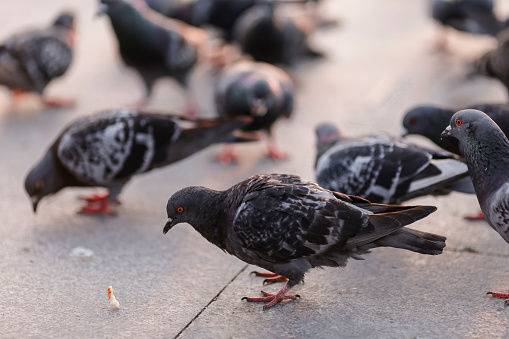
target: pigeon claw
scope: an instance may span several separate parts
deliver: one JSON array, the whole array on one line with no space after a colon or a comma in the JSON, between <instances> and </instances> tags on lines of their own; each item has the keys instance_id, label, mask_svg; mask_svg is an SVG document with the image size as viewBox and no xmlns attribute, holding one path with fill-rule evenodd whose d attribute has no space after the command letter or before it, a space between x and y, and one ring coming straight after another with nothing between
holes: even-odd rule
<instances>
[{"instance_id":1,"label":"pigeon claw","mask_svg":"<svg viewBox=\"0 0 509 339\"><path fill-rule=\"evenodd\" d=\"M80 211L78 212L79 214L94 215L108 215L113 216L117 215L117 212L109 208L109 203L105 200L98 203L89 203L82 207Z\"/></svg>"},{"instance_id":2,"label":"pigeon claw","mask_svg":"<svg viewBox=\"0 0 509 339\"><path fill-rule=\"evenodd\" d=\"M465 216L466 221L467 220L474 221L481 220L485 220L485 217L483 213L481 212L477 213L479 214Z\"/></svg>"},{"instance_id":3,"label":"pigeon claw","mask_svg":"<svg viewBox=\"0 0 509 339\"><path fill-rule=\"evenodd\" d=\"M278 303L283 300L296 300L301 298L300 295L286 295L286 293L292 288L287 285L284 286L277 294L273 294L263 291L260 292L265 296L263 297L257 297L253 298L249 297L244 297L241 299L250 302L267 302L267 304L263 306L263 310L267 310L267 309L272 307Z\"/></svg>"}]
</instances>

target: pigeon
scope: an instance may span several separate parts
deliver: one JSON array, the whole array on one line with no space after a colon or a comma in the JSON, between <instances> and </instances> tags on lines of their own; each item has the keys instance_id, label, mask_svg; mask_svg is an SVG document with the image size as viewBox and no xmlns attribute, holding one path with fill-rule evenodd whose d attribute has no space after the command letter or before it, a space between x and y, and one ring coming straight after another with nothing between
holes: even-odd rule
<instances>
[{"instance_id":1,"label":"pigeon","mask_svg":"<svg viewBox=\"0 0 509 339\"><path fill-rule=\"evenodd\" d=\"M342 135L335 125L328 123L324 123L317 126L315 130L317 135L317 155L315 164L316 180L321 187L331 190L359 196L375 203L398 204L409 199L425 195L440 195L447 194L453 191L474 194L472 183L468 175L468 169L466 164L455 159L454 155L437 152L409 144L384 135L373 135L353 138L349 138Z\"/></svg>"},{"instance_id":2,"label":"pigeon","mask_svg":"<svg viewBox=\"0 0 509 339\"><path fill-rule=\"evenodd\" d=\"M66 187L75 186L98 186L105 187L110 191L107 195L85 198L89 203L82 208L81 213L116 214L108 205L115 201L126 183L136 174L141 173L176 162L216 142L235 141L234 131L250 122L248 117L230 117L208 120L191 120L179 116L142 112L132 109L109 110L81 118L69 125L56 139L38 163L30 171L25 181L25 188L33 204L34 213L41 199Z\"/></svg>"},{"instance_id":3,"label":"pigeon","mask_svg":"<svg viewBox=\"0 0 509 339\"><path fill-rule=\"evenodd\" d=\"M453 137L459 140L463 146L466 160L480 206L489 225L500 234L505 241L509 243L509 142L506 136L491 118L481 111L469 109L456 112L451 118L450 123L442 133L442 137ZM496 297L509 298L508 293L487 292ZM508 299L505 305L509 304Z\"/></svg>"},{"instance_id":4,"label":"pigeon","mask_svg":"<svg viewBox=\"0 0 509 339\"><path fill-rule=\"evenodd\" d=\"M495 36L507 26L506 22L499 20L494 12L494 0L431 0L431 17L444 28L443 38L436 43L440 49L446 49L447 43L445 37L445 28L450 27L456 30L473 34Z\"/></svg>"},{"instance_id":5,"label":"pigeon","mask_svg":"<svg viewBox=\"0 0 509 339\"><path fill-rule=\"evenodd\" d=\"M72 62L74 41L74 15L69 12L62 12L48 28L28 30L17 34L7 39L0 47L0 84L5 86L12 90L13 99L17 101L25 92L35 92L40 96L43 104L50 107L73 107L74 101L69 99L45 97L44 92L46 87L52 80L65 74Z\"/></svg>"},{"instance_id":6,"label":"pigeon","mask_svg":"<svg viewBox=\"0 0 509 339\"><path fill-rule=\"evenodd\" d=\"M269 136L269 148L267 156L274 159L283 159L287 156L279 150L272 139L272 125L281 118L289 118L293 109L293 83L290 77L281 69L273 65L245 60L241 60L226 66L218 76L215 93L215 102L217 111L220 116L249 116L253 118L253 122L242 129L247 132L266 131ZM231 146L220 155L221 161L230 161L236 159Z\"/></svg>"},{"instance_id":7,"label":"pigeon","mask_svg":"<svg viewBox=\"0 0 509 339\"><path fill-rule=\"evenodd\" d=\"M233 30L233 38L241 47L243 52L248 54L254 58L254 60L275 64L294 65L299 58L304 56L313 57L322 57L323 53L316 51L309 46L307 37L313 31L314 27L313 19L301 11L298 15L289 16L276 9L273 1L260 1L260 3L246 10L238 19Z\"/></svg>"},{"instance_id":8,"label":"pigeon","mask_svg":"<svg viewBox=\"0 0 509 339\"><path fill-rule=\"evenodd\" d=\"M109 17L118 41L119 52L124 62L137 71L143 80L145 87L145 97L134 106L141 108L146 106L152 94L153 86L156 80L162 77L171 77L188 90L190 73L198 61L200 49L206 40L207 36L204 30L186 24L178 20L167 18L152 10L143 2L139 1L132 4L123 0L101 0L101 5L98 13L106 13ZM187 90L187 109L190 115L196 114L190 91Z\"/></svg>"},{"instance_id":9,"label":"pigeon","mask_svg":"<svg viewBox=\"0 0 509 339\"><path fill-rule=\"evenodd\" d=\"M497 47L489 51L474 61L471 65L471 72L470 76L478 74L497 79L503 84L508 92L509 94L509 29L501 33L498 38L499 42Z\"/></svg>"},{"instance_id":10,"label":"pigeon","mask_svg":"<svg viewBox=\"0 0 509 339\"><path fill-rule=\"evenodd\" d=\"M167 204L168 219L163 230L165 234L176 224L187 222L211 243L230 254L249 264L256 265L288 279L286 284L276 295L263 292L265 298L243 298L248 301L265 301L264 311L285 299L295 299L299 297L285 294L294 286L302 281L306 272L313 267L344 267L349 257L362 261L361 255L376 247L393 247L430 255L440 254L445 246L445 237L403 227L427 216L437 209L433 206L399 206L375 204L358 197L327 190L312 182L306 181L295 175L281 174L259 174L251 177L223 191L195 186L183 188L172 195Z\"/></svg>"},{"instance_id":11,"label":"pigeon","mask_svg":"<svg viewBox=\"0 0 509 339\"><path fill-rule=\"evenodd\" d=\"M403 135L420 135L429 139L438 146L449 152L459 155L463 155L459 141L453 138L440 139L440 134L443 129L449 122L454 113L458 110L428 105L424 105L415 107L407 112L403 120L403 124L404 130ZM476 109L484 112L493 119L506 134L509 133L509 104L475 104L464 108Z\"/></svg>"}]
</instances>

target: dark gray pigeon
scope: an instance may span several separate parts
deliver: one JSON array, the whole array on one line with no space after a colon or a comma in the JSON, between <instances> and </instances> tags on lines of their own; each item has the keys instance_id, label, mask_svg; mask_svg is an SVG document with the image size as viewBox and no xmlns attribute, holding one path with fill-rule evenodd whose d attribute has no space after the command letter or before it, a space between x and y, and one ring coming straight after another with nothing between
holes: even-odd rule
<instances>
[{"instance_id":1,"label":"dark gray pigeon","mask_svg":"<svg viewBox=\"0 0 509 339\"><path fill-rule=\"evenodd\" d=\"M82 213L94 213L115 214L108 205L115 201L126 183L136 174L141 173L176 162L202 149L211 144L229 139L234 140L232 133L250 122L249 118L243 117L223 118L211 120L189 120L179 116L148 113L127 109L105 111L79 119L66 128L57 138L42 158L29 173L25 182L25 188L33 203L34 213L41 199L66 187L73 186L99 186L108 188L110 194L103 196L96 196L84 199L91 203L82 208Z\"/></svg>"},{"instance_id":2,"label":"dark gray pigeon","mask_svg":"<svg viewBox=\"0 0 509 339\"><path fill-rule=\"evenodd\" d=\"M35 92L40 95L43 103L48 106L70 107L74 104L74 100L44 97L44 91L46 87L52 80L61 76L66 72L72 62L74 39L74 15L69 12L62 12L50 27L25 31L8 38L0 47L0 84L9 87L13 92L13 98L17 99L25 92Z\"/></svg>"},{"instance_id":3,"label":"dark gray pigeon","mask_svg":"<svg viewBox=\"0 0 509 339\"><path fill-rule=\"evenodd\" d=\"M293 83L289 76L281 69L270 64L248 61L239 61L225 67L218 77L215 93L216 108L219 115L224 116L248 116L254 119L252 123L244 127L244 131L249 132L266 131L269 137L269 148L267 156L276 159L284 159L286 155L277 148L272 137L272 125L281 118L289 118L293 109ZM235 157L230 146L220 157L223 162L232 161Z\"/></svg>"},{"instance_id":4,"label":"dark gray pigeon","mask_svg":"<svg viewBox=\"0 0 509 339\"><path fill-rule=\"evenodd\" d=\"M435 195L443 195L455 191L473 194L474 192L466 164L455 159L452 154L440 153L400 141L385 135L374 135L352 138L344 137L335 126L329 123L324 123L316 127L317 141L317 155L315 164L316 180L319 185L331 190L359 196L376 203L383 203L398 204L409 199L430 194Z\"/></svg>"},{"instance_id":5,"label":"dark gray pigeon","mask_svg":"<svg viewBox=\"0 0 509 339\"><path fill-rule=\"evenodd\" d=\"M440 254L445 246L445 237L410 229L405 226L425 217L437 209L432 206L397 206L374 204L361 198L327 190L313 183L294 175L276 174L253 176L224 191L217 191L202 187L187 187L175 193L169 200L167 206L168 220L162 232L166 233L177 224L187 222L209 241L223 250L247 263L259 266L289 279L287 284L275 295L264 292L265 298L245 298L249 301L266 301L265 310L284 299L296 299L297 296L285 295L291 288L302 281L306 272L313 267L344 267L350 257L358 260L373 247L389 247L405 249L419 253L433 255Z\"/></svg>"},{"instance_id":6,"label":"dark gray pigeon","mask_svg":"<svg viewBox=\"0 0 509 339\"><path fill-rule=\"evenodd\" d=\"M506 136L491 118L479 110L463 110L453 114L448 127L442 132L442 137L453 137L459 139L463 147L466 160L480 206L486 220L502 237L509 244L509 142ZM494 293L488 292L494 296L509 298L508 293ZM509 304L509 299L505 303Z\"/></svg>"},{"instance_id":7,"label":"dark gray pigeon","mask_svg":"<svg viewBox=\"0 0 509 339\"><path fill-rule=\"evenodd\" d=\"M190 72L197 62L199 49L208 37L203 30L173 19L167 18L152 10L141 0L135 2L138 8L124 0L101 0L100 13L107 13L117 38L120 55L125 63L136 70L143 79L145 86L145 96L136 106L145 107L152 93L152 89L156 80L162 77L171 77L178 81L184 88L188 89ZM188 98L188 111L194 111L194 106L189 91L186 91Z\"/></svg>"},{"instance_id":8,"label":"dark gray pigeon","mask_svg":"<svg viewBox=\"0 0 509 339\"><path fill-rule=\"evenodd\" d=\"M428 105L414 107L406 113L403 120L403 124L404 130L403 135L420 135L429 139L440 147L452 153L459 155L463 155L458 139L451 138L441 139L440 135L443 129L449 122L454 113L460 110ZM474 109L483 111L494 120L505 133L509 133L509 104L475 104L461 109Z\"/></svg>"}]
</instances>

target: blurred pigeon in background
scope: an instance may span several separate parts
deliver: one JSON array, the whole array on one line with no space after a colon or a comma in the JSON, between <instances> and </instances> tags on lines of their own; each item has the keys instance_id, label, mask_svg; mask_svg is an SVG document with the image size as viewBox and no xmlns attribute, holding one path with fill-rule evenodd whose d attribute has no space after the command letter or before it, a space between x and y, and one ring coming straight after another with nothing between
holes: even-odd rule
<instances>
[{"instance_id":1,"label":"blurred pigeon in background","mask_svg":"<svg viewBox=\"0 0 509 339\"><path fill-rule=\"evenodd\" d=\"M428 105L422 105L411 109L405 115L403 121L404 130L403 135L420 135L426 137L440 147L452 153L463 156L463 153L458 140L454 138L448 138L442 139L440 136L442 129L449 124L451 118L455 112L460 110ZM464 108L468 108L483 111L494 120L505 133L509 133L509 104L475 104Z\"/></svg>"},{"instance_id":2,"label":"blurred pigeon in background","mask_svg":"<svg viewBox=\"0 0 509 339\"><path fill-rule=\"evenodd\" d=\"M327 190L293 175L279 174L263 174L253 176L224 191L217 191L202 187L187 187L175 193L168 201L167 208L168 220L162 232L167 233L174 225L187 222L210 242L247 263L259 266L288 279L287 283L276 295L261 291L265 298L243 298L249 301L269 302L263 308L268 309L283 299L295 299L299 296L285 295L291 288L302 281L306 272L313 267L345 267L348 258L362 259L361 255L376 247L389 247L405 249L419 253L433 255L440 254L445 246L445 237L410 229L405 226L425 217L437 209L432 206L397 206L374 204L361 198Z\"/></svg>"},{"instance_id":3,"label":"blurred pigeon in background","mask_svg":"<svg viewBox=\"0 0 509 339\"><path fill-rule=\"evenodd\" d=\"M487 221L493 229L497 231L505 241L509 243L509 142L506 136L493 120L481 111L468 109L457 112L451 118L449 126L442 132L442 137L453 137L459 139L463 147L467 163L479 203ZM509 293L501 293L487 292L497 297L509 299ZM508 299L505 305L509 303Z\"/></svg>"},{"instance_id":4,"label":"blurred pigeon in background","mask_svg":"<svg viewBox=\"0 0 509 339\"><path fill-rule=\"evenodd\" d=\"M187 100L187 110L190 115L194 115L196 109L188 87L190 72L198 61L200 50L207 38L206 32L198 28L186 24L178 20L167 18L152 10L141 0L136 1L132 4L122 0L101 0L99 13L106 13L109 17L118 42L119 51L122 58L125 63L136 70L142 78L145 85L145 97L134 106L139 107L145 107L152 93L152 89L156 80L162 77L171 77L178 81L186 90Z\"/></svg>"},{"instance_id":5,"label":"blurred pigeon in background","mask_svg":"<svg viewBox=\"0 0 509 339\"><path fill-rule=\"evenodd\" d=\"M290 12L285 4L278 5L271 0L262 1L247 10L240 16L235 25L233 32L233 38L241 47L244 53L251 55L255 60L275 64L280 64L291 65L304 56L311 57L322 57L323 53L313 50L309 45L308 36L315 28L314 18L301 6L294 11Z\"/></svg>"},{"instance_id":6,"label":"blurred pigeon in background","mask_svg":"<svg viewBox=\"0 0 509 339\"><path fill-rule=\"evenodd\" d=\"M473 194L474 192L466 164L455 159L453 155L435 152L427 149L404 143L388 136L378 135L350 138L343 136L334 124L324 123L316 126L317 142L317 154L315 168L317 184L325 188L331 190L359 196L375 203L383 203L398 204L409 199L430 194L435 195L444 195L454 191Z\"/></svg>"},{"instance_id":7,"label":"blurred pigeon in background","mask_svg":"<svg viewBox=\"0 0 509 339\"><path fill-rule=\"evenodd\" d=\"M73 186L100 186L109 189L109 194L85 198L89 203L81 209L81 213L92 213L115 214L109 207L110 203L115 202L125 184L136 174L176 162L214 143L225 141L230 138L234 139L231 133L251 122L249 117L227 117L211 120L190 120L174 115L169 115L146 113L128 109L106 111L79 119L66 128L57 138L42 158L29 173L25 182L25 188L32 201L34 213L41 199L66 187Z\"/></svg>"},{"instance_id":8,"label":"blurred pigeon in background","mask_svg":"<svg viewBox=\"0 0 509 339\"><path fill-rule=\"evenodd\" d=\"M35 92L39 94L44 105L52 107L70 107L74 105L74 100L69 99L45 97L44 92L47 85L54 79L61 76L68 70L73 58L74 36L75 32L74 23L74 15L69 12L62 12L49 28L28 30L15 35L6 40L0 47L0 83L12 90L13 99L16 100L26 92Z\"/></svg>"},{"instance_id":9,"label":"blurred pigeon in background","mask_svg":"<svg viewBox=\"0 0 509 339\"><path fill-rule=\"evenodd\" d=\"M289 118L293 109L293 82L283 70L268 64L242 60L225 67L219 76L216 86L216 106L218 114L222 116L249 116L253 118L253 122L242 129L247 132L266 131L269 137L269 148L267 156L276 159L285 159L285 154L277 148L272 136L272 125L281 118ZM228 147L220 156L220 161L227 162L235 159L232 147Z\"/></svg>"}]
</instances>

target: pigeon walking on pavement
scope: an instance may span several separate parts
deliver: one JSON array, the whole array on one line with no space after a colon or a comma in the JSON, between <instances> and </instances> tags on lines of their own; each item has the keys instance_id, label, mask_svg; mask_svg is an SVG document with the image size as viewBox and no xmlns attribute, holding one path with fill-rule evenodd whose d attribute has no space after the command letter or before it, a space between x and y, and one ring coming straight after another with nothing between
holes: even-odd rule
<instances>
[{"instance_id":1,"label":"pigeon walking on pavement","mask_svg":"<svg viewBox=\"0 0 509 339\"><path fill-rule=\"evenodd\" d=\"M41 199L66 187L75 186L100 186L108 189L110 194L85 198L89 203L82 208L81 212L91 214L115 214L114 210L110 209L110 204L115 201L126 183L135 175L176 162L214 143L230 140L235 141L234 131L246 125L251 120L246 117L230 117L208 120L190 120L174 115L146 113L128 109L106 111L79 119L66 128L56 139L39 162L30 170L25 182L25 188L32 202L34 213Z\"/></svg>"},{"instance_id":2,"label":"pigeon walking on pavement","mask_svg":"<svg viewBox=\"0 0 509 339\"><path fill-rule=\"evenodd\" d=\"M47 85L53 80L63 75L69 68L73 58L74 36L74 15L69 12L62 12L50 26L44 29L34 29L25 31L8 38L0 47L0 84L5 86L12 90L13 99L17 101L25 92L36 92L41 98L43 104L50 107L72 107L75 100L44 96L44 92Z\"/></svg>"},{"instance_id":3,"label":"pigeon walking on pavement","mask_svg":"<svg viewBox=\"0 0 509 339\"><path fill-rule=\"evenodd\" d=\"M160 77L171 77L186 89L187 103L187 110L190 115L194 115L196 110L189 88L189 79L191 71L198 61L200 48L204 45L207 35L202 29L191 26L178 20L167 18L150 9L143 1L139 0L133 4L123 0L101 0L99 13L106 13L109 17L118 42L119 51L122 58L125 63L136 70L143 80L145 87L145 95L141 101L135 104L136 107L142 108L146 106L151 96L154 84Z\"/></svg>"},{"instance_id":4,"label":"pigeon walking on pavement","mask_svg":"<svg viewBox=\"0 0 509 339\"><path fill-rule=\"evenodd\" d=\"M244 298L248 301L259 301L268 302L263 309L270 308L282 300L299 298L286 293L294 286L302 281L306 272L315 267L345 267L348 258L361 259L361 255L376 247L389 247L405 249L419 253L433 255L440 254L445 246L445 237L410 229L405 226L425 217L437 209L432 206L400 206L373 204L361 198L327 190L313 183L294 175L280 174L262 174L253 176L221 192L203 187L186 187L175 193L168 201L167 208L168 220L163 230L165 234L176 224L187 222L212 244L247 263L259 266L289 280L276 295L264 292L265 298Z\"/></svg>"},{"instance_id":5,"label":"pigeon walking on pavement","mask_svg":"<svg viewBox=\"0 0 509 339\"><path fill-rule=\"evenodd\" d=\"M330 123L323 123L316 127L317 140L317 154L315 166L316 180L321 187L331 190L359 196L375 203L398 204L409 199L430 194L435 195L443 195L455 191L474 194L473 186L468 175L468 169L466 164L458 160L451 154L441 153L406 143L384 135L374 135L350 138L343 136L336 126Z\"/></svg>"},{"instance_id":6,"label":"pigeon walking on pavement","mask_svg":"<svg viewBox=\"0 0 509 339\"><path fill-rule=\"evenodd\" d=\"M273 124L281 118L289 118L293 109L294 96L293 83L291 79L283 70L270 64L241 60L225 67L219 76L217 82L215 99L217 112L221 116L249 116L253 118L252 123L244 127L244 131L251 133L263 130L269 135L269 148L267 156L274 159L283 159L287 156L275 145L272 134ZM220 161L229 162L236 159L231 145L220 156Z\"/></svg>"},{"instance_id":7,"label":"pigeon walking on pavement","mask_svg":"<svg viewBox=\"0 0 509 339\"><path fill-rule=\"evenodd\" d=\"M452 116L450 123L442 133L442 137L453 137L459 139L462 145L466 160L478 200L486 220L490 226L500 234L505 241L509 243L509 142L506 136L491 118L481 111L468 109L457 112ZM487 292L495 297L508 298L509 293L503 293ZM508 299L505 305L509 304Z\"/></svg>"},{"instance_id":8,"label":"pigeon walking on pavement","mask_svg":"<svg viewBox=\"0 0 509 339\"><path fill-rule=\"evenodd\" d=\"M411 109L405 115L402 122L404 129L403 135L420 135L426 137L440 147L452 153L462 156L463 154L459 141L454 138L449 138L441 139L440 135L443 129L449 122L454 113L462 109L452 109L429 105L422 105ZM509 104L476 104L463 108L464 109L473 109L483 111L494 120L505 133L509 133Z\"/></svg>"}]
</instances>

